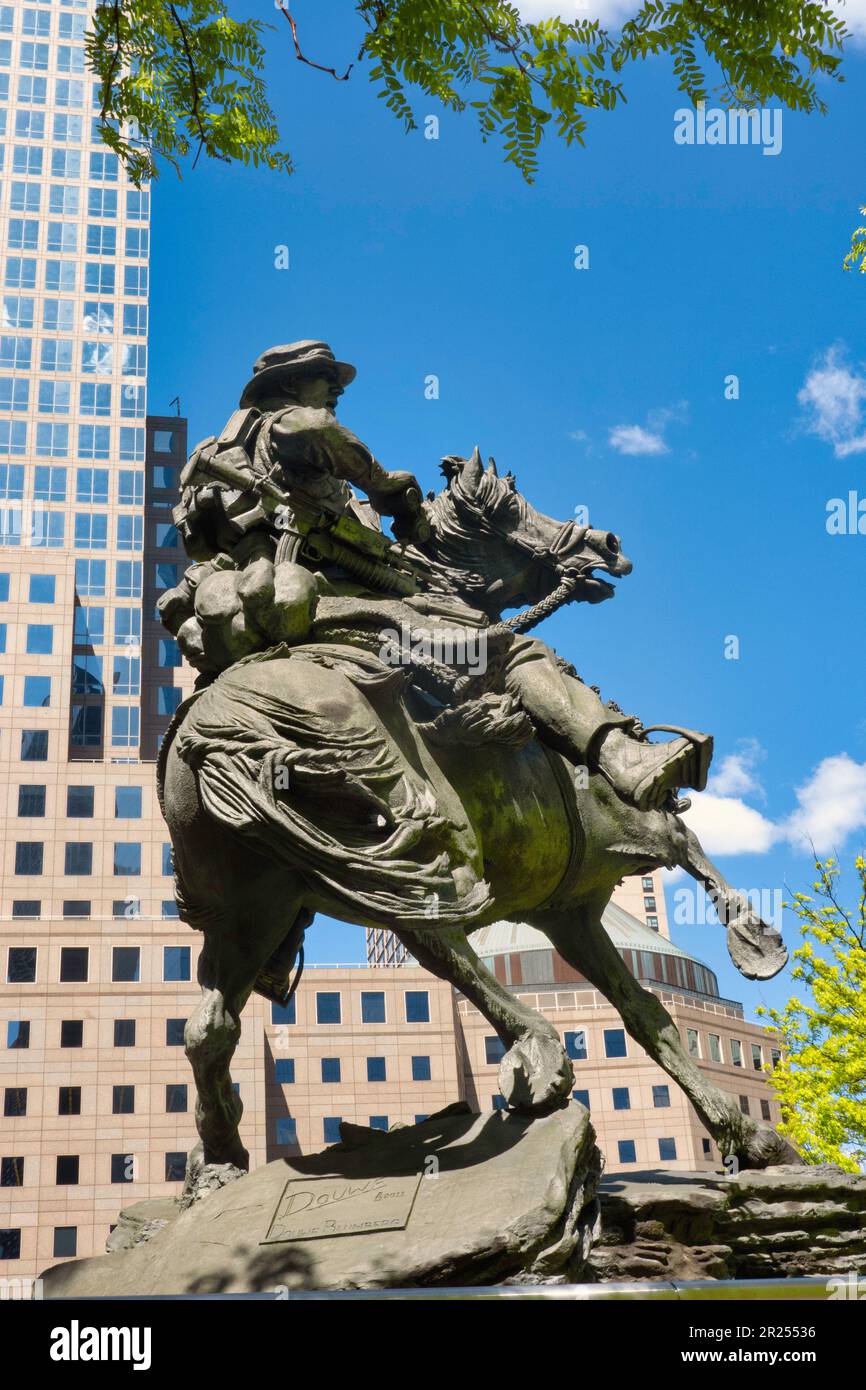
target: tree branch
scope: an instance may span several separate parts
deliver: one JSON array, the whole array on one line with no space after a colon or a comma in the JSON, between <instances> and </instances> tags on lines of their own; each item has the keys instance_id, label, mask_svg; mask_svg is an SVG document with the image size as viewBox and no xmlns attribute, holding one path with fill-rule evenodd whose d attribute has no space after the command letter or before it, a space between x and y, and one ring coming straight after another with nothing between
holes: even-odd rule
<instances>
[{"instance_id":1,"label":"tree branch","mask_svg":"<svg viewBox=\"0 0 866 1390\"><path fill-rule=\"evenodd\" d=\"M115 49L108 72L104 80L103 87L101 111L100 115L104 122L107 118L107 111L110 100L114 77L122 57L122 41L120 31L120 0L114 0L113 7L113 21L115 36Z\"/></svg>"},{"instance_id":2,"label":"tree branch","mask_svg":"<svg viewBox=\"0 0 866 1390\"><path fill-rule=\"evenodd\" d=\"M342 76L333 68L315 62L304 55L299 44L296 22L286 6L280 1L279 8L286 18L290 26L297 60L317 70L332 76L335 80L340 82L348 80L354 64L350 63L346 71Z\"/></svg>"}]
</instances>

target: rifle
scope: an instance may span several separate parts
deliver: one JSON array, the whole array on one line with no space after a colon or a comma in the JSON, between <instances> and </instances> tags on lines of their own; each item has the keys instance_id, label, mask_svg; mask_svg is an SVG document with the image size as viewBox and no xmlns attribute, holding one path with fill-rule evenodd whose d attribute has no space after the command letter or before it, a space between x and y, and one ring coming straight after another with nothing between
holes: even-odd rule
<instances>
[{"instance_id":1,"label":"rifle","mask_svg":"<svg viewBox=\"0 0 866 1390\"><path fill-rule=\"evenodd\" d=\"M220 440L209 439L192 454L180 477L182 490L211 482L236 495L224 502L225 517L242 533L263 524L280 533L275 562L305 559L339 564L356 578L373 589L408 596L422 589L438 588L432 567L417 551L410 558L404 547L345 511L345 502L337 497L315 496L296 485L287 491L269 477L254 471L236 430L232 432L233 441L226 448L221 442L230 432L231 420ZM189 535L189 509L184 501L172 513L182 535Z\"/></svg>"}]
</instances>

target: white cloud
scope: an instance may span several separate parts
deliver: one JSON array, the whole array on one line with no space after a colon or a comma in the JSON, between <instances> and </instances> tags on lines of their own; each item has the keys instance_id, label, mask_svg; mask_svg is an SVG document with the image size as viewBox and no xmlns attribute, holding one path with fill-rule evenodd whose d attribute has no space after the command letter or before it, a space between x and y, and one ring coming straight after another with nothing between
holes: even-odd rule
<instances>
[{"instance_id":1,"label":"white cloud","mask_svg":"<svg viewBox=\"0 0 866 1390\"><path fill-rule=\"evenodd\" d=\"M811 369L798 395L798 400L806 413L805 428L833 446L836 457L843 458L855 453L866 451L866 420L863 415L866 404L866 376L851 369L844 360L844 349L837 345L828 349L818 364Z\"/></svg>"},{"instance_id":2,"label":"white cloud","mask_svg":"<svg viewBox=\"0 0 866 1390\"><path fill-rule=\"evenodd\" d=\"M692 796L692 806L684 818L691 829L696 833L708 855L766 853L778 838L778 831L773 822L739 798L720 796L707 792Z\"/></svg>"},{"instance_id":3,"label":"white cloud","mask_svg":"<svg viewBox=\"0 0 866 1390\"><path fill-rule=\"evenodd\" d=\"M809 779L795 791L799 807L787 820L784 827L786 838L795 843L805 840L813 842L818 853L825 854L841 847L850 834L866 826L866 763L858 764L845 753L823 759Z\"/></svg>"},{"instance_id":4,"label":"white cloud","mask_svg":"<svg viewBox=\"0 0 866 1390\"><path fill-rule=\"evenodd\" d=\"M638 425L618 425L609 430L609 445L618 452L625 455L660 455L668 452L668 447L660 433L648 430Z\"/></svg>"},{"instance_id":5,"label":"white cloud","mask_svg":"<svg viewBox=\"0 0 866 1390\"><path fill-rule=\"evenodd\" d=\"M613 29L619 28L623 20L635 16L642 7L641 0L516 0L517 7L525 20L533 21L558 15L567 20L599 19L605 27ZM830 5L845 22L853 38L861 41L866 39L866 0L829 0Z\"/></svg>"},{"instance_id":6,"label":"white cloud","mask_svg":"<svg viewBox=\"0 0 866 1390\"><path fill-rule=\"evenodd\" d=\"M640 0L516 0L517 7L525 20L534 21L558 15L569 21L580 21L599 18L606 27L618 27L622 21L635 15L641 7Z\"/></svg>"},{"instance_id":7,"label":"white cloud","mask_svg":"<svg viewBox=\"0 0 866 1390\"><path fill-rule=\"evenodd\" d=\"M743 800L743 796L764 794L754 775L754 764L764 753L757 744L747 746L746 752L726 756L705 793L692 794L692 807L684 816L709 855L765 853L775 844L784 840L801 850L812 845L820 856L842 849L851 835L866 828L866 762L860 764L844 753L825 757L795 792L797 808L788 815L774 821Z\"/></svg>"},{"instance_id":8,"label":"white cloud","mask_svg":"<svg viewBox=\"0 0 866 1390\"><path fill-rule=\"evenodd\" d=\"M709 792L719 797L753 795L764 797L763 789L755 774L756 765L766 755L757 740L742 740L739 751L725 756L709 780L708 787Z\"/></svg>"}]
</instances>

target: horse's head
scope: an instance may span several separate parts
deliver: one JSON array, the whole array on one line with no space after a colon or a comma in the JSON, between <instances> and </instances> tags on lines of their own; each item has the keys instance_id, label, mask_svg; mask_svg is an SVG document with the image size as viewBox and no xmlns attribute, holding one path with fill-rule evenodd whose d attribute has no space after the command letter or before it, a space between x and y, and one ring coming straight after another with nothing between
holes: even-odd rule
<instances>
[{"instance_id":1,"label":"horse's head","mask_svg":"<svg viewBox=\"0 0 866 1390\"><path fill-rule=\"evenodd\" d=\"M597 603L614 596L615 587L599 574L618 577L630 574L633 565L621 551L619 537L610 532L579 525L573 521L560 522L536 510L520 492L511 473L500 478L492 458L485 469L477 447L469 460L449 455L442 463L447 485L439 495L429 498L424 508L433 533L422 549L448 581L468 602L497 618L505 608L535 604L552 592L566 577L575 581L571 599Z\"/></svg>"}]
</instances>

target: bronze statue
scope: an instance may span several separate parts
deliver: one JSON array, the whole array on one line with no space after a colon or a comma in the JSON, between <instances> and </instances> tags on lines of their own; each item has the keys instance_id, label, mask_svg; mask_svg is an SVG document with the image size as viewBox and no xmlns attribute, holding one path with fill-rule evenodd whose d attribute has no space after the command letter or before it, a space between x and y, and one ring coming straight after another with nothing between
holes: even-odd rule
<instances>
[{"instance_id":1,"label":"bronze statue","mask_svg":"<svg viewBox=\"0 0 866 1390\"><path fill-rule=\"evenodd\" d=\"M162 803L172 836L179 915L206 937L200 963L201 1004L186 1026L186 1046L198 1087L199 1162L249 1166L237 1127L243 1110L228 1075L244 1004L254 989L277 1002L288 1000L305 930L317 911L363 926L391 927L421 963L459 988L488 1019L508 1049L500 1067L500 1089L510 1106L534 1112L566 1100L574 1080L571 1065L553 1026L498 984L473 953L468 935L496 919L516 916L529 921L616 1006L633 1038L683 1087L721 1151L755 1167L797 1156L777 1132L750 1119L693 1064L661 1002L630 975L601 925L601 914L621 877L680 864L714 894L736 966L751 979L777 974L788 958L778 932L763 924L711 864L681 818L680 787L704 788L713 746L709 736L671 726L647 729L582 681L572 666L527 632L565 602L605 602L631 567L615 534L545 517L477 453L444 459L445 488L425 498L411 473L388 473L335 416L336 401L355 372L320 341L304 341L265 352L222 434L197 446L184 472L176 520L194 565L160 603L162 619L201 674L194 695L179 708L163 744L159 769ZM392 516L395 541L382 532L380 517ZM664 730L675 738L655 743L647 735Z\"/></svg>"}]
</instances>

